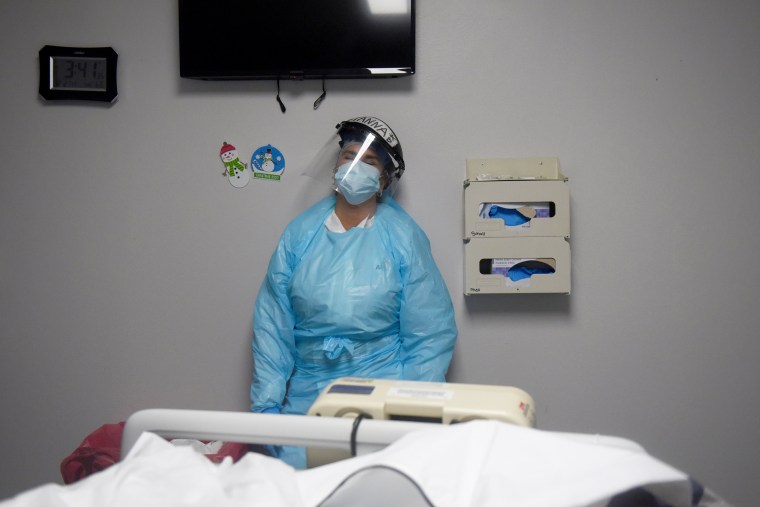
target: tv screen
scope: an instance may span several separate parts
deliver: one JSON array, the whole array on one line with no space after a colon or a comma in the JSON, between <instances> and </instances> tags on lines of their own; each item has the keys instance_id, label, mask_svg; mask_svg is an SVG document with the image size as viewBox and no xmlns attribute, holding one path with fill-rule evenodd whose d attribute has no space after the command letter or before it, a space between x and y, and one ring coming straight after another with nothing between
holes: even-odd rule
<instances>
[{"instance_id":1,"label":"tv screen","mask_svg":"<svg viewBox=\"0 0 760 507\"><path fill-rule=\"evenodd\" d=\"M338 78L381 78L407 76L415 73L415 0L179 0L180 76L187 78L216 80L233 79L315 79Z\"/></svg>"}]
</instances>

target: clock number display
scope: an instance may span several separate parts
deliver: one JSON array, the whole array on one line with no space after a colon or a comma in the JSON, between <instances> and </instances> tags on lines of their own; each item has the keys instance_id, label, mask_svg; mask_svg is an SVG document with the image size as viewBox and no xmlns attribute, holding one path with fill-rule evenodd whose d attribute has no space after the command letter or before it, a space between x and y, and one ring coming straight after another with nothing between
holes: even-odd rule
<instances>
[{"instance_id":1,"label":"clock number display","mask_svg":"<svg viewBox=\"0 0 760 507\"><path fill-rule=\"evenodd\" d=\"M107 61L105 58L71 57L55 57L51 59L51 80L50 87L54 90L61 90L106 91Z\"/></svg>"}]
</instances>

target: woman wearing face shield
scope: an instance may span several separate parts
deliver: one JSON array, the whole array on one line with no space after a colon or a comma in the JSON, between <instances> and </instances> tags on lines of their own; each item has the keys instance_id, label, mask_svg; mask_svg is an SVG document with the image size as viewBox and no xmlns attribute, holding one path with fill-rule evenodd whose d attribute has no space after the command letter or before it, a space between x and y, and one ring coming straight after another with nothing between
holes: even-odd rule
<instances>
[{"instance_id":1,"label":"woman wearing face shield","mask_svg":"<svg viewBox=\"0 0 760 507\"><path fill-rule=\"evenodd\" d=\"M400 143L388 125L375 117L359 117L339 123L335 134L311 165L315 178L330 179L334 193L309 208L287 226L270 261L269 267L255 304L253 349L254 377L251 387L252 411L266 413L305 414L323 388L339 377L360 377L444 382L457 334L450 295L434 261L426 234L391 196L405 168ZM297 468L306 467L303 449L277 448L277 455Z\"/></svg>"}]
</instances>

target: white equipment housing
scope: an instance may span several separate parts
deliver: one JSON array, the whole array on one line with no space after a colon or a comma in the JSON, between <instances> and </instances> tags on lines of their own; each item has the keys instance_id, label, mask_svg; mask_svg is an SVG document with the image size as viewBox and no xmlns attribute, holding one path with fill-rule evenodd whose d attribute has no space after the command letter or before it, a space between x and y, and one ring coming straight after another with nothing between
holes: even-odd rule
<instances>
[{"instance_id":1,"label":"white equipment housing","mask_svg":"<svg viewBox=\"0 0 760 507\"><path fill-rule=\"evenodd\" d=\"M524 391L515 387L465 384L352 378L342 378L333 382L325 388L309 409L308 415L317 416L354 418L360 414L373 419L398 420L449 424L478 419L491 419L522 426L535 427L535 410L533 398Z\"/></svg>"},{"instance_id":2,"label":"white equipment housing","mask_svg":"<svg viewBox=\"0 0 760 507\"><path fill-rule=\"evenodd\" d=\"M526 427L535 427L535 409L533 399L523 390L513 387L466 384L351 378L341 378L328 385L314 402L308 412L308 416L319 416L355 419L360 416L376 420L390 420L448 424L459 423L477 419L491 419ZM307 447L307 466L310 468L350 457L350 453L335 449Z\"/></svg>"}]
</instances>

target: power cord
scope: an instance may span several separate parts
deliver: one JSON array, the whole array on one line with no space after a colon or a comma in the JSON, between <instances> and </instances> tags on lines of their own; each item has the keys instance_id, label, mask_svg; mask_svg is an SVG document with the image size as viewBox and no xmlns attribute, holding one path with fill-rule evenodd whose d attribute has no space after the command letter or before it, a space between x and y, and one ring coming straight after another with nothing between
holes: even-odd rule
<instances>
[{"instance_id":1,"label":"power cord","mask_svg":"<svg viewBox=\"0 0 760 507\"><path fill-rule=\"evenodd\" d=\"M352 429L350 438L350 442L351 456L354 457L356 456L356 439L359 426L362 420L366 418L371 419L372 417L365 413L360 413L353 421Z\"/></svg>"}]
</instances>

